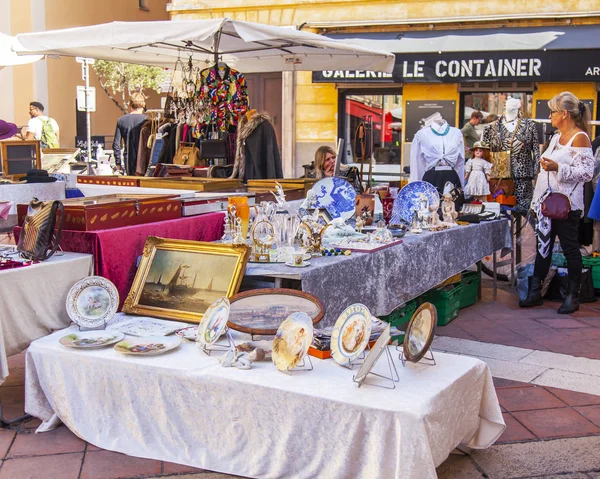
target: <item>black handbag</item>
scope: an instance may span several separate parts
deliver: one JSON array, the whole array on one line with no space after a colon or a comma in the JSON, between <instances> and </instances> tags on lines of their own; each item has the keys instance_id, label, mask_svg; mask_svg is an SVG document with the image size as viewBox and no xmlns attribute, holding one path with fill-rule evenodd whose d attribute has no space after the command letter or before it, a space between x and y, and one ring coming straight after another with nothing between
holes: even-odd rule
<instances>
[{"instance_id":1,"label":"black handbag","mask_svg":"<svg viewBox=\"0 0 600 479\"><path fill-rule=\"evenodd\" d=\"M200 150L200 159L213 159L218 158L227 159L227 145L225 140L214 140L199 140Z\"/></svg>"},{"instance_id":2,"label":"black handbag","mask_svg":"<svg viewBox=\"0 0 600 479\"><path fill-rule=\"evenodd\" d=\"M32 260L44 261L49 258L55 253L59 246L64 218L64 204L60 201L51 201L43 202L34 197L29 205L17 247L17 249L24 258ZM59 212L58 226L55 234L55 228Z\"/></svg>"}]
</instances>

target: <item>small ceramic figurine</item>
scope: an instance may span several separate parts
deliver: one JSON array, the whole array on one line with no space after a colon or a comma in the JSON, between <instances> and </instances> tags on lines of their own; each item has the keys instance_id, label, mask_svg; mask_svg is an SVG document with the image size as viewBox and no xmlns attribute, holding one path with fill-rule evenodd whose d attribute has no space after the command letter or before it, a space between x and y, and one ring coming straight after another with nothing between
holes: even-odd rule
<instances>
[{"instance_id":1,"label":"small ceramic figurine","mask_svg":"<svg viewBox=\"0 0 600 479\"><path fill-rule=\"evenodd\" d=\"M314 191L310 190L306 193L306 197L302 203L299 210L303 210L307 211L315 207L315 203L316 195Z\"/></svg>"},{"instance_id":2,"label":"small ceramic figurine","mask_svg":"<svg viewBox=\"0 0 600 479\"><path fill-rule=\"evenodd\" d=\"M422 229L418 220L418 214L416 211L413 215L410 227L410 232L413 233L418 234L422 232Z\"/></svg>"},{"instance_id":3,"label":"small ceramic figurine","mask_svg":"<svg viewBox=\"0 0 600 479\"><path fill-rule=\"evenodd\" d=\"M429 219L429 225L430 229L439 227L440 223L440 220L439 215L435 206L432 205L428 207L430 212Z\"/></svg>"},{"instance_id":4,"label":"small ceramic figurine","mask_svg":"<svg viewBox=\"0 0 600 479\"><path fill-rule=\"evenodd\" d=\"M458 213L456 211L454 202L451 194L443 194L442 211L442 215L444 223L455 224L456 217L458 217Z\"/></svg>"},{"instance_id":5,"label":"small ceramic figurine","mask_svg":"<svg viewBox=\"0 0 600 479\"><path fill-rule=\"evenodd\" d=\"M364 220L361 216L358 216L356 219L356 229L360 234L365 225L365 221Z\"/></svg>"},{"instance_id":6,"label":"small ceramic figurine","mask_svg":"<svg viewBox=\"0 0 600 479\"><path fill-rule=\"evenodd\" d=\"M273 195L277 203L279 211L280 210L287 210L287 203L285 198L285 194L282 186L279 182L275 182L276 188L276 194L275 192L271 192Z\"/></svg>"}]
</instances>

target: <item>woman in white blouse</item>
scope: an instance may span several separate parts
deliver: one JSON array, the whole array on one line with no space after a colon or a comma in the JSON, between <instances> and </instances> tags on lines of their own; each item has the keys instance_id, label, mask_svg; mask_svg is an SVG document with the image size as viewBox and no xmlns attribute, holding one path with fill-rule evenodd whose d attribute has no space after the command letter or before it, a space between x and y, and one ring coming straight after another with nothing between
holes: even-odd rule
<instances>
[{"instance_id":1,"label":"woman in white blouse","mask_svg":"<svg viewBox=\"0 0 600 479\"><path fill-rule=\"evenodd\" d=\"M583 185L593 178L594 162L589 135L590 109L570 92L563 92L549 101L551 124L559 130L553 137L548 148L541 156L540 163L541 168L537 178L531 207L537 217L537 253L533 276L529 278L529 286L527 298L519 302L520 307L530 307L542 304L541 285L550 268L555 235L558 235L567 263L569 283L566 296L557 313L569 314L579 310L579 291L581 283L582 263L578 234L579 223L584 209ZM571 211L567 220L550 220L541 214L541 203L549 189L553 192L561 193L568 196L571 202Z\"/></svg>"}]
</instances>

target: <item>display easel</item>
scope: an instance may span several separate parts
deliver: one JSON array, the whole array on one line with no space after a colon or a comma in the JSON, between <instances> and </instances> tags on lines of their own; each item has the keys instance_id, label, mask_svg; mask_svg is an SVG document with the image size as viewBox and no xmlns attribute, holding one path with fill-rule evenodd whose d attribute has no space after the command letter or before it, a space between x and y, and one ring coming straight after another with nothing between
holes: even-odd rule
<instances>
[{"instance_id":1,"label":"display easel","mask_svg":"<svg viewBox=\"0 0 600 479\"><path fill-rule=\"evenodd\" d=\"M385 346L385 355L387 359L390 375L388 376L370 371L366 374L362 380L357 380L355 374L353 377L353 382L357 383L359 388L364 384L369 375L372 375L380 378L385 379L391 383L391 385L378 384L374 383L367 383L370 385L387 389L395 389L396 385L396 382L399 382L399 375L396 367L393 361L393 358L389 350L389 347ZM379 357L375 363L376 365L380 358Z\"/></svg>"},{"instance_id":2,"label":"display easel","mask_svg":"<svg viewBox=\"0 0 600 479\"><path fill-rule=\"evenodd\" d=\"M419 363L424 360L426 362L422 364L424 364L430 366L435 366L436 364L432 349L430 348L427 352L417 363ZM405 366L408 361L405 357L404 354L404 348L400 349L399 350L400 346L396 346L397 351L400 351L399 358L401 362L403 367L405 367ZM427 354L431 355L429 356L431 357L427 357Z\"/></svg>"},{"instance_id":3,"label":"display easel","mask_svg":"<svg viewBox=\"0 0 600 479\"><path fill-rule=\"evenodd\" d=\"M215 344L217 343L209 344L205 344L198 341L196 343L199 349L203 352L209 356L211 356L212 352L226 352L237 347L235 343L228 327L226 327L224 333L228 343L227 345ZM221 339L220 337L217 341Z\"/></svg>"}]
</instances>

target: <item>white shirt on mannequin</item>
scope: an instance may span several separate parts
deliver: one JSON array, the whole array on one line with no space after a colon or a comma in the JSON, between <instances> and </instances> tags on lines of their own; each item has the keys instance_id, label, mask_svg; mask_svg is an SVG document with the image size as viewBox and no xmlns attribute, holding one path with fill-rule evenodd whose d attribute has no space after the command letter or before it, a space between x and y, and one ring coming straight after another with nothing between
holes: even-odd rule
<instances>
[{"instance_id":1,"label":"white shirt on mannequin","mask_svg":"<svg viewBox=\"0 0 600 479\"><path fill-rule=\"evenodd\" d=\"M417 181L422 179L426 171L437 166L447 165L454 169L457 173L464 187L464 167L465 163L464 150L464 142L462 133L460 129L452 127L445 121L441 124L432 122L430 126L422 128L415 136L411 145L410 162L410 181Z\"/></svg>"}]
</instances>

